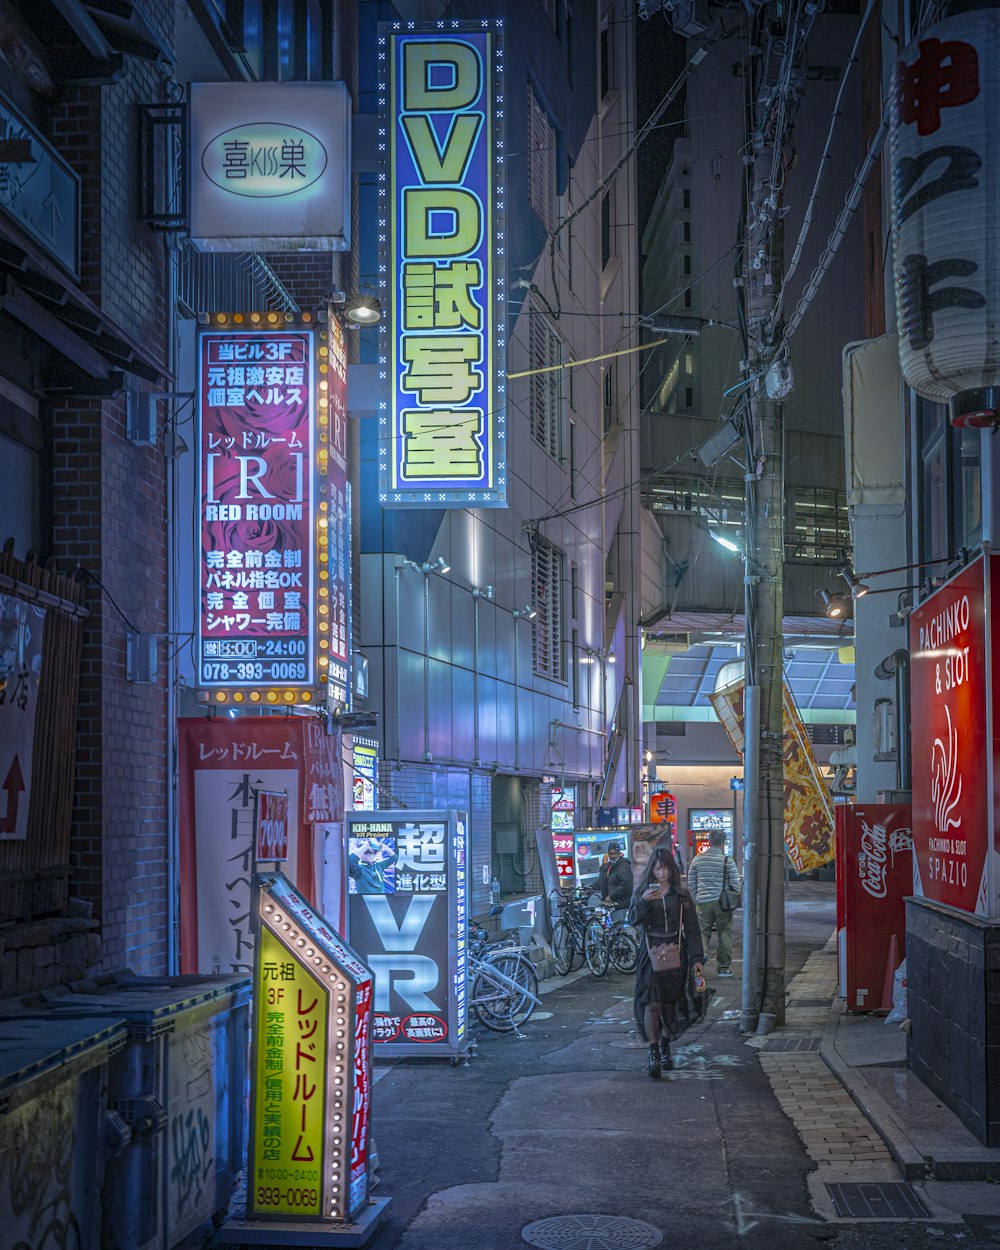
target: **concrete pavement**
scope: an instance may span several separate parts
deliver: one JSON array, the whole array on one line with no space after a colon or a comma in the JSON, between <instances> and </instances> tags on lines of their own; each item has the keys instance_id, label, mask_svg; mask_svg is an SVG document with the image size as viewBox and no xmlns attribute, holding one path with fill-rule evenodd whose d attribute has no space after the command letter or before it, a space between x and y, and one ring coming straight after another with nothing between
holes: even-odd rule
<instances>
[{"instance_id":1,"label":"concrete pavement","mask_svg":"<svg viewBox=\"0 0 1000 1250\"><path fill-rule=\"evenodd\" d=\"M707 1250L796 1250L824 1241L846 1250L926 1249L953 1241L972 1248L1000 1245L1000 1188L981 1180L938 1180L969 1144L941 1136L946 1118L917 1102L918 1090L902 1100L919 1111L907 1120L884 1090L908 1077L897 1065L899 1031L877 1019L843 1017L836 994L833 885L805 882L789 886L786 923L788 1004L786 1026L765 1037L745 1038L739 1031L740 977L718 981L708 1014L674 1045L678 1068L658 1083L645 1076L645 1052L631 1016L632 978L613 973L600 979L584 974L543 983L543 1003L519 1038L478 1034L478 1052L466 1068L413 1058L379 1066L373 1121L380 1158L378 1193L394 1199L387 1219L369 1243L373 1250L511 1250L528 1244L565 1250L687 1245ZM915 1175L915 1159L932 1144L933 1175ZM190 1248L214 1247L214 1235L208 1230Z\"/></svg>"}]
</instances>

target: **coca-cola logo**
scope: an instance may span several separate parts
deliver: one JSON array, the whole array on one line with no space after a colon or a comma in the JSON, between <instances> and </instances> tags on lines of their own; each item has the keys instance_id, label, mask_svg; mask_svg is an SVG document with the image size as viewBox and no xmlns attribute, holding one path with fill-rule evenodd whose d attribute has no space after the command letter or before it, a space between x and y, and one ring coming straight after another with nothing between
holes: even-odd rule
<instances>
[{"instance_id":1,"label":"coca-cola logo","mask_svg":"<svg viewBox=\"0 0 1000 1250\"><path fill-rule=\"evenodd\" d=\"M896 829L889 832L884 824L869 825L863 818L861 822L862 833L857 859L861 887L872 897L878 899L886 898L887 892L886 876L897 852L913 850L912 831L908 828Z\"/></svg>"}]
</instances>

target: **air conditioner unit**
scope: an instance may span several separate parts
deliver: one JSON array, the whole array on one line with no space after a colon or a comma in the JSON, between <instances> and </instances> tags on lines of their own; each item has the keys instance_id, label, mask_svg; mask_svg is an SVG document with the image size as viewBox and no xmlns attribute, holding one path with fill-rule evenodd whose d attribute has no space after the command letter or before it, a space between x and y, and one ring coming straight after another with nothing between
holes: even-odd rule
<instances>
[{"instance_id":1,"label":"air conditioner unit","mask_svg":"<svg viewBox=\"0 0 1000 1250\"><path fill-rule=\"evenodd\" d=\"M873 716L874 759L879 762L895 761L897 757L896 724L896 709L894 699L882 698L875 701Z\"/></svg>"}]
</instances>

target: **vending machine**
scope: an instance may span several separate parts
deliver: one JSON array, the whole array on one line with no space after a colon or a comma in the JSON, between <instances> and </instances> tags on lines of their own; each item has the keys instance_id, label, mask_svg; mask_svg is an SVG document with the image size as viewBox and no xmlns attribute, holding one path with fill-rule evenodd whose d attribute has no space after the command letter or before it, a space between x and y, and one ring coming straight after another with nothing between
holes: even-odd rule
<instances>
[{"instance_id":1,"label":"vending machine","mask_svg":"<svg viewBox=\"0 0 1000 1250\"><path fill-rule=\"evenodd\" d=\"M725 835L725 854L733 856L733 845L734 819L732 810L726 808L718 809L697 809L693 808L688 810L686 865L690 864L695 856L708 849L710 833L714 830L722 830Z\"/></svg>"},{"instance_id":2,"label":"vending machine","mask_svg":"<svg viewBox=\"0 0 1000 1250\"><path fill-rule=\"evenodd\" d=\"M861 804L836 807L837 924L841 993L850 1012L866 1012L880 1009L888 972L890 977L905 955L905 898L913 893L913 846L911 808L909 804Z\"/></svg>"}]
</instances>

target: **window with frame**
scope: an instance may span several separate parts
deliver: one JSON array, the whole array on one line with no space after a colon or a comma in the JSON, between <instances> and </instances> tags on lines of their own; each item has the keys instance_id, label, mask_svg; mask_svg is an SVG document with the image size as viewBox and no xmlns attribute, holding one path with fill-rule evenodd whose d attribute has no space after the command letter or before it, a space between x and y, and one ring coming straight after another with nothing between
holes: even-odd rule
<instances>
[{"instance_id":1,"label":"window with frame","mask_svg":"<svg viewBox=\"0 0 1000 1250\"><path fill-rule=\"evenodd\" d=\"M915 396L918 439L920 501L919 506L921 560L943 560L956 554L962 546L971 549L978 546L982 536L980 435L978 430L966 430L950 426L946 406Z\"/></svg>"},{"instance_id":2,"label":"window with frame","mask_svg":"<svg viewBox=\"0 0 1000 1250\"><path fill-rule=\"evenodd\" d=\"M538 534L532 557L533 604L537 614L533 622L533 668L537 674L561 681L566 680L564 654L564 597L565 555L542 536Z\"/></svg>"},{"instance_id":3,"label":"window with frame","mask_svg":"<svg viewBox=\"0 0 1000 1250\"><path fill-rule=\"evenodd\" d=\"M564 351L563 343L538 305L533 301L530 307L529 327L530 387L530 420L532 439L556 459L560 459L562 447L562 383Z\"/></svg>"},{"instance_id":4,"label":"window with frame","mask_svg":"<svg viewBox=\"0 0 1000 1250\"><path fill-rule=\"evenodd\" d=\"M44 560L47 548L47 519L43 502L45 495L44 445L41 432L36 423L25 415L21 421L14 420L22 414L12 409L0 417L0 460L5 470L5 486L0 498L0 541L13 540L13 554L24 561L32 550L37 560ZM4 420L4 415L9 415L10 422Z\"/></svg>"},{"instance_id":5,"label":"window with frame","mask_svg":"<svg viewBox=\"0 0 1000 1250\"><path fill-rule=\"evenodd\" d=\"M554 231L556 224L557 198L556 184L557 152L557 140L556 133L539 101L532 84L528 82L528 110L529 197L532 206L550 234Z\"/></svg>"}]
</instances>

